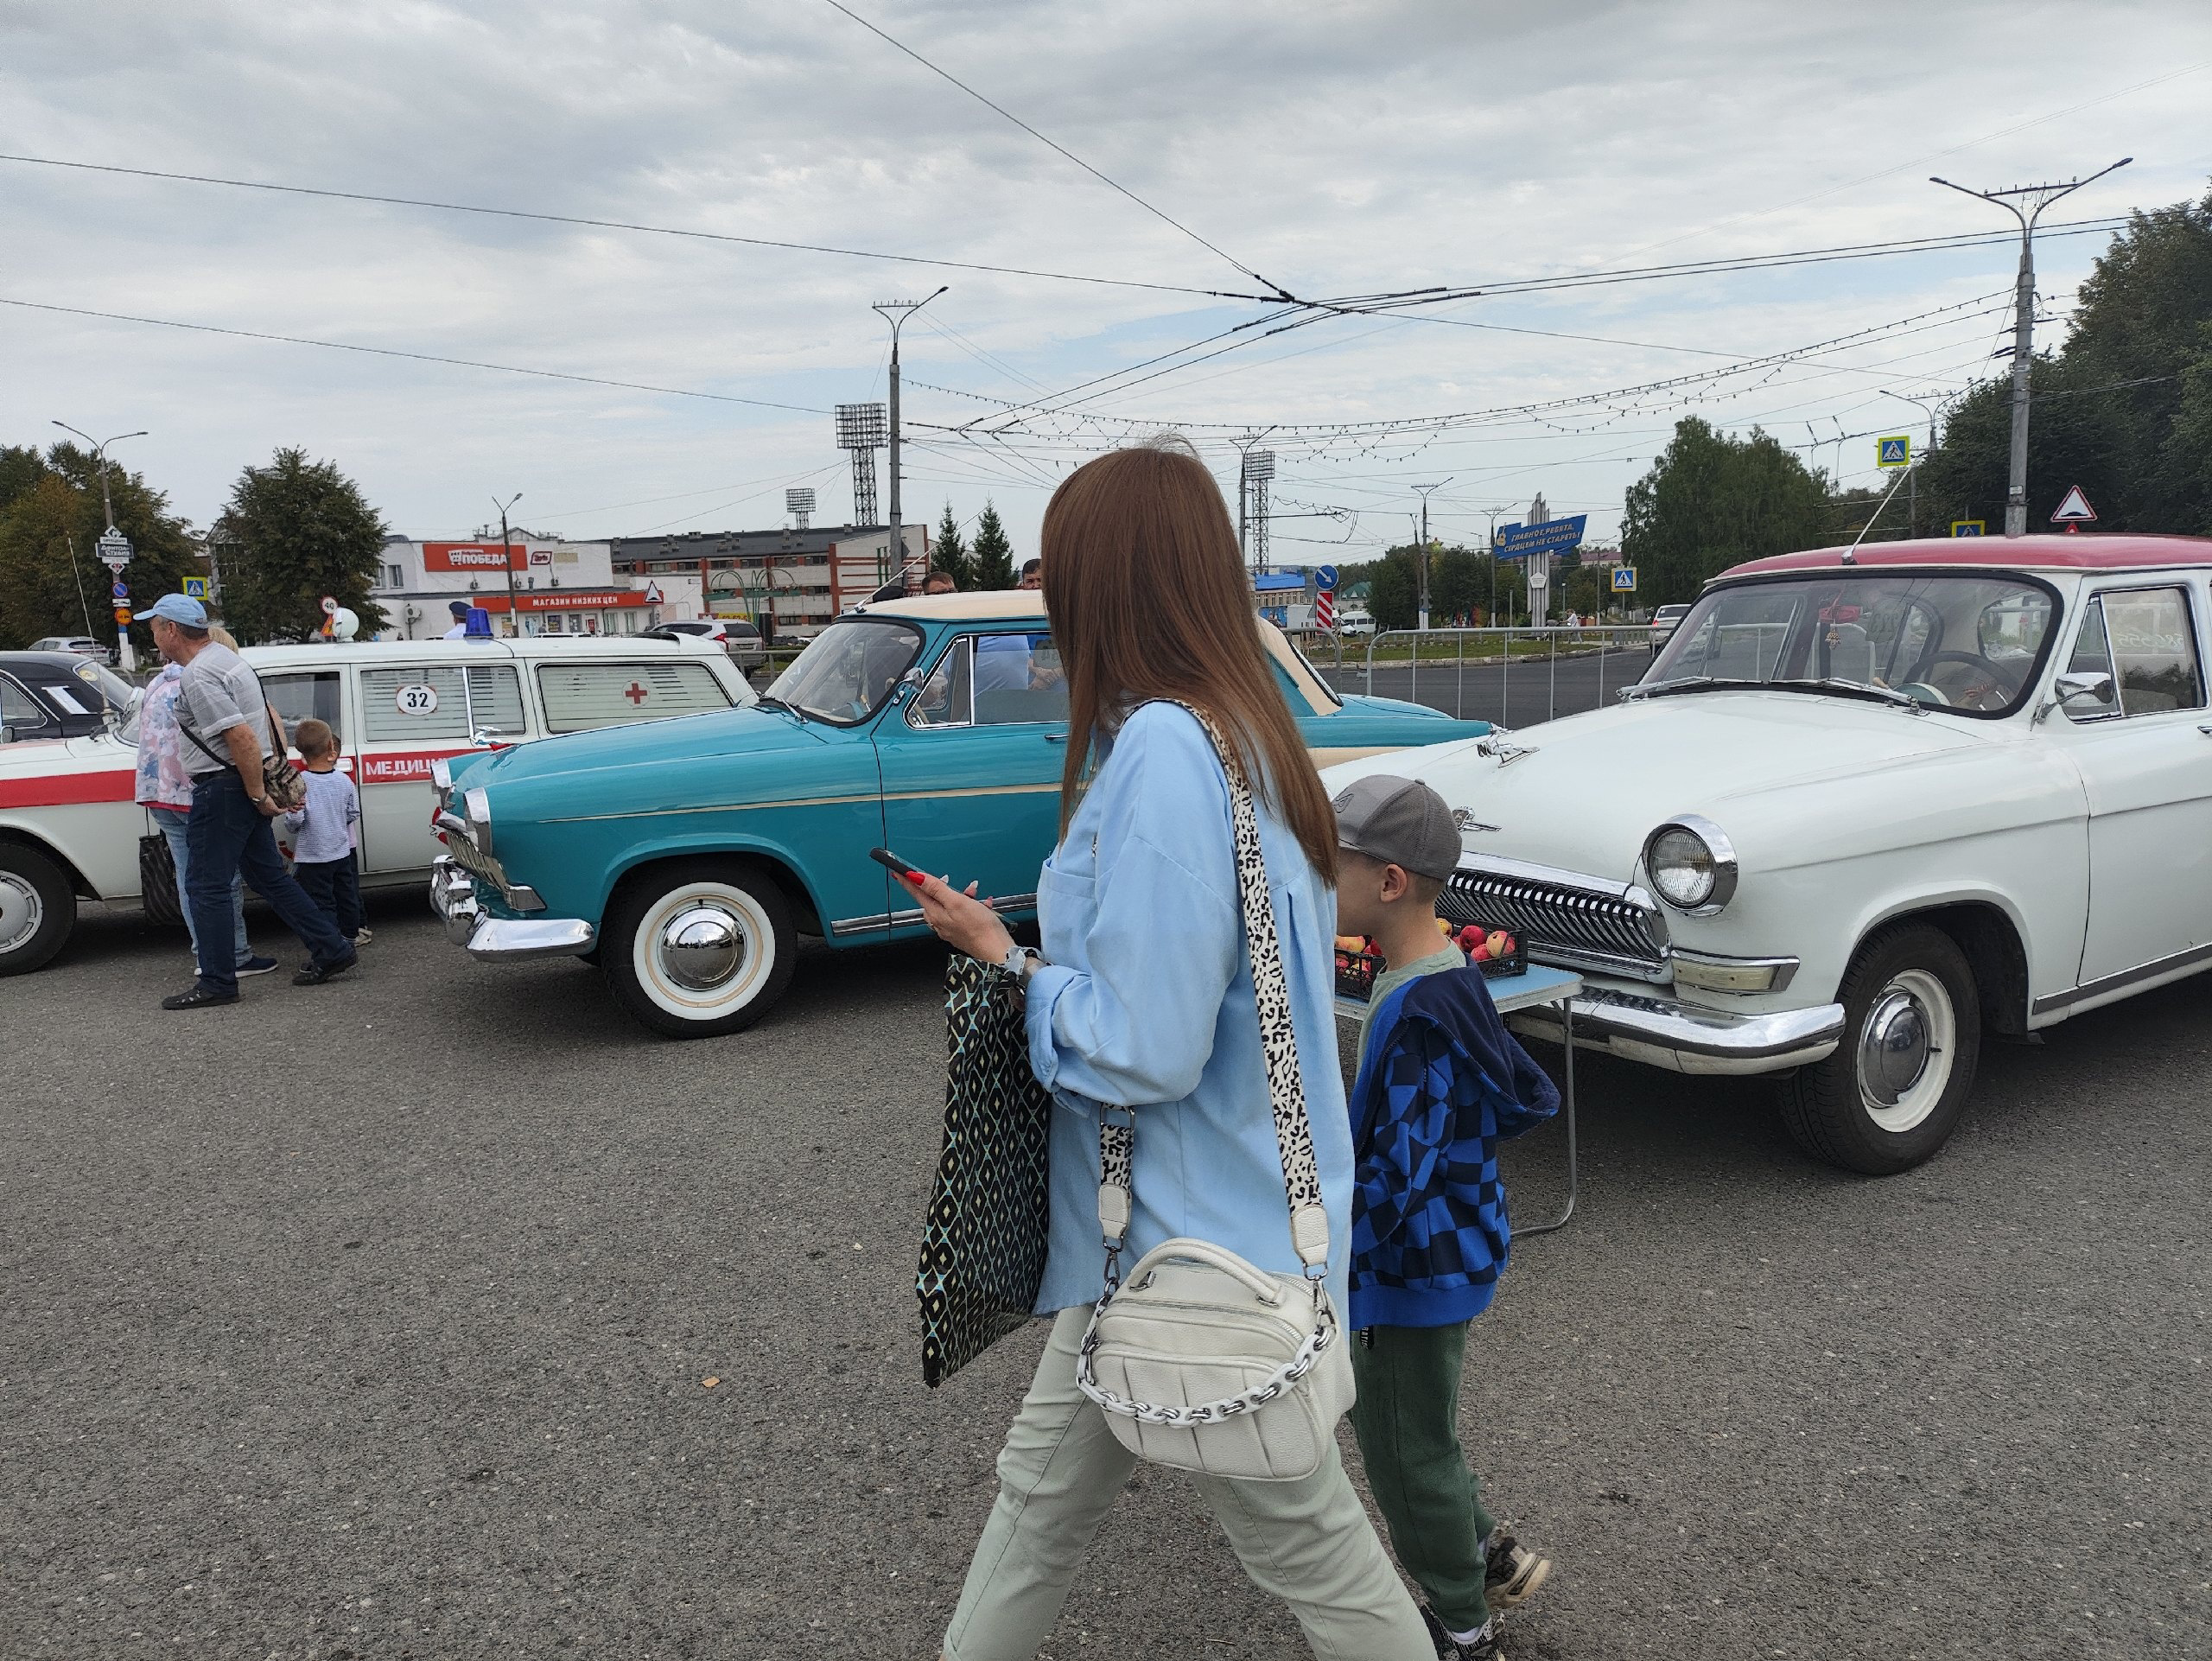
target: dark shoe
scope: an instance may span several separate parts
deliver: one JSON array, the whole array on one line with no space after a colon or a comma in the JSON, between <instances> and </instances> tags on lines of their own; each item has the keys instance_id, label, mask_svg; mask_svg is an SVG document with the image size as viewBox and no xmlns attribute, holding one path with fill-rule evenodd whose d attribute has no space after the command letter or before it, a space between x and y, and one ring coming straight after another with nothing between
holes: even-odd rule
<instances>
[{"instance_id":1,"label":"dark shoe","mask_svg":"<svg viewBox=\"0 0 2212 1661\"><path fill-rule=\"evenodd\" d=\"M1495 1614L1472 1641L1463 1642L1455 1639L1432 1609L1425 1604L1419 1607L1440 1661L1505 1661L1504 1651L1499 1646Z\"/></svg>"},{"instance_id":2,"label":"dark shoe","mask_svg":"<svg viewBox=\"0 0 2212 1661\"><path fill-rule=\"evenodd\" d=\"M312 986L322 984L353 968L358 963L358 953L350 949L344 958L327 964L311 963L299 970L294 976L292 983L296 986Z\"/></svg>"},{"instance_id":3,"label":"dark shoe","mask_svg":"<svg viewBox=\"0 0 2212 1661\"><path fill-rule=\"evenodd\" d=\"M239 998L235 991L226 994L203 985L196 984L188 991L165 998L161 1005L164 1010L182 1010L236 1003Z\"/></svg>"},{"instance_id":4,"label":"dark shoe","mask_svg":"<svg viewBox=\"0 0 2212 1661\"><path fill-rule=\"evenodd\" d=\"M1552 1562L1522 1547L1502 1526L1493 1531L1486 1556L1485 1600L1493 1610L1517 1607L1533 1597L1548 1579L1553 1569Z\"/></svg>"},{"instance_id":5,"label":"dark shoe","mask_svg":"<svg viewBox=\"0 0 2212 1661\"><path fill-rule=\"evenodd\" d=\"M233 973L239 978L258 976L272 972L279 967L278 960L271 957L255 955L236 966Z\"/></svg>"}]
</instances>

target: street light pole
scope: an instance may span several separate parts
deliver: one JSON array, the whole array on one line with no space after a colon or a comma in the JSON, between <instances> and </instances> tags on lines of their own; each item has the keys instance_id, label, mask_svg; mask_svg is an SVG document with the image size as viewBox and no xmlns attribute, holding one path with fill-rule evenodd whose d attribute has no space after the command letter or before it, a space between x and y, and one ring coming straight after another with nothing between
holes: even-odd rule
<instances>
[{"instance_id":1,"label":"street light pole","mask_svg":"<svg viewBox=\"0 0 2212 1661\"><path fill-rule=\"evenodd\" d=\"M508 632L510 638L520 638L518 598L512 561L508 516L509 511L523 493L518 491L504 503L493 499L499 511L501 528L501 548L509 601Z\"/></svg>"},{"instance_id":2,"label":"street light pole","mask_svg":"<svg viewBox=\"0 0 2212 1661\"><path fill-rule=\"evenodd\" d=\"M106 533L113 533L116 529L108 480L105 452L107 446L126 438L148 436L146 430L116 436L106 440L96 441L88 434L55 419L53 423L92 444L98 468L103 501L103 511ZM118 624L118 666L126 671L135 669L135 652L129 639L127 624ZM73 541L72 546L72 563L74 569ZM120 573L118 570L115 574L119 580Z\"/></svg>"},{"instance_id":3,"label":"street light pole","mask_svg":"<svg viewBox=\"0 0 2212 1661\"><path fill-rule=\"evenodd\" d=\"M879 302L872 306L892 324L892 341L888 374L888 445L890 544L896 551L896 567L903 582L906 567L906 550L903 538L900 449L901 436L899 334L904 320L949 289L946 284L918 302Z\"/></svg>"},{"instance_id":4,"label":"street light pole","mask_svg":"<svg viewBox=\"0 0 2212 1661\"><path fill-rule=\"evenodd\" d=\"M1923 410L1928 426L1928 440L1923 457L1934 450L1936 442L1936 417L1933 406L1923 398L1884 389L1887 396L1914 404ZM1908 495L1909 537L1917 537L1916 499L1916 480L1919 468L1916 463L1910 470L1908 480Z\"/></svg>"},{"instance_id":5,"label":"street light pole","mask_svg":"<svg viewBox=\"0 0 2212 1661\"><path fill-rule=\"evenodd\" d=\"M1931 175L1929 181L2012 211L2020 226L2022 240L2015 298L2016 318L2012 372L2012 432L2005 536L2016 538L2026 533L2026 480L2033 316L2035 300L2032 235L2041 212L2061 198L2130 163L2129 156L2089 175L2067 182L2022 187L1996 191L1976 191ZM2027 203L2026 210L2012 198L2019 198Z\"/></svg>"},{"instance_id":6,"label":"street light pole","mask_svg":"<svg viewBox=\"0 0 2212 1661\"><path fill-rule=\"evenodd\" d=\"M1417 618L1419 629L1428 629L1430 620L1428 500L1430 493L1452 481L1448 479L1435 483L1413 486L1421 497L1420 541L1416 563L1418 581Z\"/></svg>"}]
</instances>

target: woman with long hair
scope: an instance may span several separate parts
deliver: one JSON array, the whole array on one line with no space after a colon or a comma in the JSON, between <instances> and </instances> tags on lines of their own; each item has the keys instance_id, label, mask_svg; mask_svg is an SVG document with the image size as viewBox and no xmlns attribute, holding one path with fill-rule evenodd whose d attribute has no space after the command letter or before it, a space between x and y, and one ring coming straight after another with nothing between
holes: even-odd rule
<instances>
[{"instance_id":1,"label":"woman with long hair","mask_svg":"<svg viewBox=\"0 0 2212 1661\"><path fill-rule=\"evenodd\" d=\"M1022 977L1032 1065L1057 1104L1050 1130L1051 1239L1038 1314L1055 1315L1047 1346L998 1463L1001 1486L944 1640L946 1661L1012 1661L1032 1656L1053 1627L1084 1551L1136 1462L1076 1383L1077 1352L1105 1275L1098 1219L1101 1110L1124 1109L1134 1120L1133 1214L1123 1248L1132 1262L1170 1238L1195 1237L1230 1249L1267 1272L1298 1274L1240 900L1228 775L1193 707L1221 733L1254 795L1330 1236L1327 1287L1344 1308L1353 1161L1332 1021L1335 819L1268 659L1229 514L1213 478L1186 445L1163 441L1095 459L1064 480L1047 507L1042 534L1043 594L1070 694L1070 727L1061 798L1062 837L1038 880L1043 960L1022 956L1000 918L977 899L933 878L915 884L930 923L954 947ZM1331 1444L1312 1475L1290 1480L1194 1478L1252 1580L1290 1605L1315 1655L1354 1661L1426 1661L1435 1652Z\"/></svg>"}]
</instances>

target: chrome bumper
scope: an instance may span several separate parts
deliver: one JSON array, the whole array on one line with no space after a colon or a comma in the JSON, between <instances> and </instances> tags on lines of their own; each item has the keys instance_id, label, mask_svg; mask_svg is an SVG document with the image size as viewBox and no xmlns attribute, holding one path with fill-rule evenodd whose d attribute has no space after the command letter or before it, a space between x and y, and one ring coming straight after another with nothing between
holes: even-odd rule
<instances>
[{"instance_id":1,"label":"chrome bumper","mask_svg":"<svg viewBox=\"0 0 2212 1661\"><path fill-rule=\"evenodd\" d=\"M580 920L497 918L485 913L476 899L474 879L448 855L434 859L429 889L429 906L441 920L448 939L480 960L512 961L535 958L575 955L592 950L596 939L594 926Z\"/></svg>"},{"instance_id":2,"label":"chrome bumper","mask_svg":"<svg viewBox=\"0 0 2212 1661\"><path fill-rule=\"evenodd\" d=\"M1577 1047L1605 1050L1620 1058L1687 1074L1753 1074L1783 1071L1824 1060L1839 1046L1846 1023L1841 1003L1759 1014L1732 1014L1643 994L1592 986L1570 1001ZM1507 1023L1516 1031L1557 1042L1563 1025L1557 1006L1538 1006L1510 1015Z\"/></svg>"}]
</instances>

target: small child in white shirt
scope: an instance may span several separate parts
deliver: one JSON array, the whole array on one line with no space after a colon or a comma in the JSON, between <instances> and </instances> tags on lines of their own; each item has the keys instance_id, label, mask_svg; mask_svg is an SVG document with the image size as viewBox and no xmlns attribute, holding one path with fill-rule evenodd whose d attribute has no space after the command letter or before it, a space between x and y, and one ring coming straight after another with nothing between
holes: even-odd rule
<instances>
[{"instance_id":1,"label":"small child in white shirt","mask_svg":"<svg viewBox=\"0 0 2212 1661\"><path fill-rule=\"evenodd\" d=\"M372 932L365 926L356 852L360 811L358 792L351 777L337 769L338 743L330 726L316 718L300 721L292 735L304 764L308 798L301 809L283 816L292 838L296 880L355 947L369 943Z\"/></svg>"}]
</instances>

